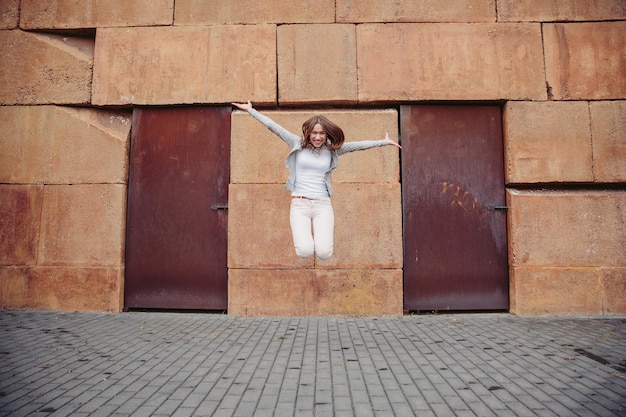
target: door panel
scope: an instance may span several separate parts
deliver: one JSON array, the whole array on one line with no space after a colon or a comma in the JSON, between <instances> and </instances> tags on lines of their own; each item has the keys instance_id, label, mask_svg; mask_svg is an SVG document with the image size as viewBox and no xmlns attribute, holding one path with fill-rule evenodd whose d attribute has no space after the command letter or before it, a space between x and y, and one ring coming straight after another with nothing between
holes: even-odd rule
<instances>
[{"instance_id":1,"label":"door panel","mask_svg":"<svg viewBox=\"0 0 626 417\"><path fill-rule=\"evenodd\" d=\"M401 106L402 158L402 181L404 236L404 306L405 310L490 310L509 309L504 174L500 108L495 106L430 106Z\"/></svg>"},{"instance_id":2,"label":"door panel","mask_svg":"<svg viewBox=\"0 0 626 417\"><path fill-rule=\"evenodd\" d=\"M227 308L227 210L213 206L226 206L228 199L230 148L230 108L189 107L185 108L139 108L134 110L131 143L128 202L125 283L125 308L201 309L220 310Z\"/></svg>"}]
</instances>

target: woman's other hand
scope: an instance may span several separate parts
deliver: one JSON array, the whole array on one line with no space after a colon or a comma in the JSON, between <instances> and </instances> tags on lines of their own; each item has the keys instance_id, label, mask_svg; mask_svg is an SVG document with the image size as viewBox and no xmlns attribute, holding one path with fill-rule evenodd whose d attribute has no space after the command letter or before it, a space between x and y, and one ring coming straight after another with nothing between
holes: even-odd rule
<instances>
[{"instance_id":1,"label":"woman's other hand","mask_svg":"<svg viewBox=\"0 0 626 417\"><path fill-rule=\"evenodd\" d=\"M397 143L392 140L389 136L387 132L386 132L384 140L386 141L388 145L392 145L398 147L396 148L402 149L402 147Z\"/></svg>"},{"instance_id":2,"label":"woman's other hand","mask_svg":"<svg viewBox=\"0 0 626 417\"><path fill-rule=\"evenodd\" d=\"M235 103L237 102L230 103L234 106L240 109L248 112L252 109L252 105L250 101L248 99L247 103Z\"/></svg>"}]
</instances>

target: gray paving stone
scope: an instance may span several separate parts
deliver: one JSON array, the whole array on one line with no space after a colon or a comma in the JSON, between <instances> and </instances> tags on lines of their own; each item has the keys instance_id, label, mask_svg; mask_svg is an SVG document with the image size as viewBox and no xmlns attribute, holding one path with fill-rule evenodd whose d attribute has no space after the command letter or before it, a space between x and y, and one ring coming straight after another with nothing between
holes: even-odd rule
<instances>
[{"instance_id":1,"label":"gray paving stone","mask_svg":"<svg viewBox=\"0 0 626 417\"><path fill-rule=\"evenodd\" d=\"M461 416L622 416L626 414L626 383L623 369L626 356L626 317L543 317L525 318L502 314L411 316L392 318L242 318L196 314L147 313L106 314L0 310L0 417L29 415L45 409L48 415L185 416L251 416L292 417L299 415L421 417L446 415Z\"/></svg>"}]
</instances>

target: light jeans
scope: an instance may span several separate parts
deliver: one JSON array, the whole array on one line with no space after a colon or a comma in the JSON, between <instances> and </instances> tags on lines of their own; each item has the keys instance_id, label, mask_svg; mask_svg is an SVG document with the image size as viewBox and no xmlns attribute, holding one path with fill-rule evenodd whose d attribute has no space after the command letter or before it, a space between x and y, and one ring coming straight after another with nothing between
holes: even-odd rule
<instances>
[{"instance_id":1,"label":"light jeans","mask_svg":"<svg viewBox=\"0 0 626 417\"><path fill-rule=\"evenodd\" d=\"M302 258L308 258L314 253L321 259L329 259L333 252L334 238L334 212L330 201L302 199L292 199L290 213L290 221L295 251L298 256Z\"/></svg>"}]
</instances>

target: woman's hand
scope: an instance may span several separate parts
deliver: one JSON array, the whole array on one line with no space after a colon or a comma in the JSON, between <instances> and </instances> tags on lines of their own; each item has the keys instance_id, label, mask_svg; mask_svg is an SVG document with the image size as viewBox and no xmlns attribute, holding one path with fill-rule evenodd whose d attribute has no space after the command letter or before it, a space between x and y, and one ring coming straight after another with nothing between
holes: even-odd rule
<instances>
[{"instance_id":1,"label":"woman's hand","mask_svg":"<svg viewBox=\"0 0 626 417\"><path fill-rule=\"evenodd\" d=\"M389 136L387 132L386 132L384 140L387 142L387 145L391 145L395 146L400 149L402 149L402 147L397 143L392 140Z\"/></svg>"},{"instance_id":2,"label":"woman's hand","mask_svg":"<svg viewBox=\"0 0 626 417\"><path fill-rule=\"evenodd\" d=\"M250 101L248 99L247 103L235 103L237 102L230 103L234 106L240 109L248 112L252 109L252 105Z\"/></svg>"}]
</instances>

